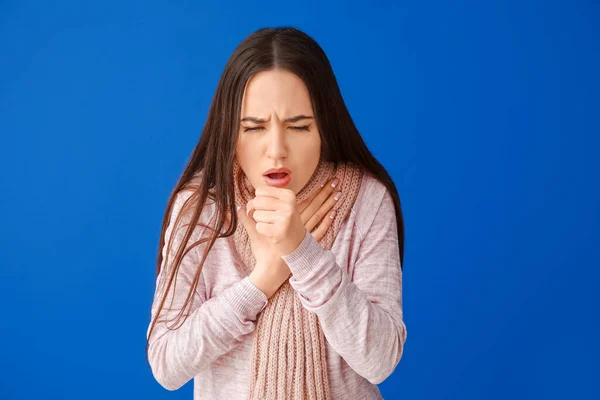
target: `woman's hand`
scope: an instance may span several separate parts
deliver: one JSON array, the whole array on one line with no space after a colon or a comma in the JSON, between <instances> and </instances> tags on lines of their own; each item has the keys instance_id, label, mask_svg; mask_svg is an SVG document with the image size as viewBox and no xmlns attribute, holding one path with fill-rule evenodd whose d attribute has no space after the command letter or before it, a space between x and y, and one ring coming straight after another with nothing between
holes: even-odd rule
<instances>
[{"instance_id":1,"label":"woman's hand","mask_svg":"<svg viewBox=\"0 0 600 400\"><path fill-rule=\"evenodd\" d=\"M314 238L318 241L323 237L333 221L336 211L330 212L341 196L341 191L333 191L340 181L336 178L329 182L314 196L306 200L298 205L305 228L312 234ZM316 229L317 224L319 224Z\"/></svg>"},{"instance_id":2,"label":"woman's hand","mask_svg":"<svg viewBox=\"0 0 600 400\"><path fill-rule=\"evenodd\" d=\"M340 197L331 195L337 183L335 179L331 184L327 185L312 198L298 205L294 192L288 189L268 186L259 187L255 189L255 198L250 200L247 205L248 214L253 212L252 217L256 223L255 227L257 232L267 238L279 256L287 255L293 252L303 240L307 231L311 232L318 241L323 236L331 224L333 218L328 218L328 213ZM313 229L321 222L320 226L313 233Z\"/></svg>"},{"instance_id":3,"label":"woman's hand","mask_svg":"<svg viewBox=\"0 0 600 400\"><path fill-rule=\"evenodd\" d=\"M253 254L257 260L256 265L250 276L251 281L270 298L277 290L290 276L290 271L287 265L281 258L267 237L259 233L256 228L257 224L254 219L254 208L250 209L249 216L243 207L238 212L238 219L242 222L248 233ZM333 221L331 210L335 205L342 192L334 192L336 180L328 184L314 196L297 205L306 230L310 231L316 240L320 240L323 236Z\"/></svg>"},{"instance_id":4,"label":"woman's hand","mask_svg":"<svg viewBox=\"0 0 600 400\"><path fill-rule=\"evenodd\" d=\"M256 223L252 217L252 210L248 216L244 207L241 207L238 211L238 218L243 224L249 236L250 243L252 252L256 260L256 264L248 277L253 284L270 299L279 288L291 275L289 268L282 258L273 250L273 246L266 237L258 233L256 229Z\"/></svg>"}]
</instances>

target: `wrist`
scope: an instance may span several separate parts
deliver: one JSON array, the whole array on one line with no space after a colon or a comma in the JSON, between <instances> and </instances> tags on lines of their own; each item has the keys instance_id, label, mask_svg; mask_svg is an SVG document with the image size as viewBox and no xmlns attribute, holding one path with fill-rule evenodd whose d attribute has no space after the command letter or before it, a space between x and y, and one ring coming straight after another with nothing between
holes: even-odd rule
<instances>
[{"instance_id":1,"label":"wrist","mask_svg":"<svg viewBox=\"0 0 600 400\"><path fill-rule=\"evenodd\" d=\"M303 241L307 233L307 229L303 226L301 230L297 230L294 236L291 240L284 242L279 247L279 253L280 257L286 256L294 252Z\"/></svg>"},{"instance_id":2,"label":"wrist","mask_svg":"<svg viewBox=\"0 0 600 400\"><path fill-rule=\"evenodd\" d=\"M273 294L274 294L276 290L270 282L265 272L257 265L249 275L248 278L252 284L264 293L267 298L271 298Z\"/></svg>"}]
</instances>

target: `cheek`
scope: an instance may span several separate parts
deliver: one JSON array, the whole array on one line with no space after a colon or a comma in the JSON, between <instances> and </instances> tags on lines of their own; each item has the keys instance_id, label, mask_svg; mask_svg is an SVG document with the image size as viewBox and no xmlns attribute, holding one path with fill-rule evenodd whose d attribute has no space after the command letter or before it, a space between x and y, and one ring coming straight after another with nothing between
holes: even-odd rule
<instances>
[{"instance_id":1,"label":"cheek","mask_svg":"<svg viewBox=\"0 0 600 400\"><path fill-rule=\"evenodd\" d=\"M236 158L241 168L247 176L251 176L253 172L252 166L255 164L252 159L252 152L250 152L245 144L239 143L236 149Z\"/></svg>"},{"instance_id":2,"label":"cheek","mask_svg":"<svg viewBox=\"0 0 600 400\"><path fill-rule=\"evenodd\" d=\"M261 158L261 153L255 149L260 144L247 139L248 140L239 141L236 150L236 156L242 170L249 180L251 185L254 187L260 186L265 184L264 179L262 176L262 172L261 167L264 163Z\"/></svg>"},{"instance_id":3,"label":"cheek","mask_svg":"<svg viewBox=\"0 0 600 400\"><path fill-rule=\"evenodd\" d=\"M313 173L320 159L320 141L318 135L316 140L312 140L304 145L303 148L302 154L300 159L303 160L302 165L302 170L303 180L308 180Z\"/></svg>"},{"instance_id":4,"label":"cheek","mask_svg":"<svg viewBox=\"0 0 600 400\"><path fill-rule=\"evenodd\" d=\"M316 158L317 162L320 158L321 143L320 138L318 135L314 138L312 138L311 142L308 144L306 152L306 159L314 161Z\"/></svg>"},{"instance_id":5,"label":"cheek","mask_svg":"<svg viewBox=\"0 0 600 400\"><path fill-rule=\"evenodd\" d=\"M247 165L252 163L253 155L255 158L256 151L251 151L252 147L252 143L247 140L239 140L237 146L236 151L239 162Z\"/></svg>"},{"instance_id":6,"label":"cheek","mask_svg":"<svg viewBox=\"0 0 600 400\"><path fill-rule=\"evenodd\" d=\"M318 132L312 132L306 136L299 135L293 138L289 145L293 148L298 149L300 153L306 154L311 153L311 155L316 151L320 149L321 141L320 136Z\"/></svg>"}]
</instances>

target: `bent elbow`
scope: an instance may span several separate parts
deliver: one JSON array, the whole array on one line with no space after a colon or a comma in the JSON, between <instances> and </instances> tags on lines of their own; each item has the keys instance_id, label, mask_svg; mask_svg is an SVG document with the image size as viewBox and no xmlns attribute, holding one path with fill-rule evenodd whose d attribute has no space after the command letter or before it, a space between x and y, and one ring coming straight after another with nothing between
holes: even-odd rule
<instances>
[{"instance_id":1,"label":"bent elbow","mask_svg":"<svg viewBox=\"0 0 600 400\"><path fill-rule=\"evenodd\" d=\"M164 388L169 391L175 391L182 387L186 382L180 382L173 380L169 373L163 367L159 367L151 364L151 369L154 379Z\"/></svg>"},{"instance_id":2,"label":"bent elbow","mask_svg":"<svg viewBox=\"0 0 600 400\"><path fill-rule=\"evenodd\" d=\"M182 387L186 382L180 379L176 379L170 371L164 356L159 353L157 353L158 349L151 346L148 356L151 371L154 378L164 389L171 391L175 391Z\"/></svg>"},{"instance_id":3,"label":"bent elbow","mask_svg":"<svg viewBox=\"0 0 600 400\"><path fill-rule=\"evenodd\" d=\"M371 384L378 385L384 381L386 380L389 375L381 375L379 376L374 376L366 379L371 383Z\"/></svg>"},{"instance_id":4,"label":"bent elbow","mask_svg":"<svg viewBox=\"0 0 600 400\"><path fill-rule=\"evenodd\" d=\"M397 362L392 362L390 368L390 365L381 364L381 368L377 371L376 371L371 375L365 377L369 382L376 385L380 384L388 378L394 371L399 362L399 358Z\"/></svg>"},{"instance_id":5,"label":"bent elbow","mask_svg":"<svg viewBox=\"0 0 600 400\"><path fill-rule=\"evenodd\" d=\"M402 357L407 335L406 325L402 322L394 343L393 350L389 354L396 355L386 363L379 363L380 368L372 375L365 378L371 383L378 385L384 381L394 372Z\"/></svg>"},{"instance_id":6,"label":"bent elbow","mask_svg":"<svg viewBox=\"0 0 600 400\"><path fill-rule=\"evenodd\" d=\"M175 384L167 380L157 378L156 376L155 378L160 385L164 388L169 391L175 391L181 388L184 385L179 384Z\"/></svg>"},{"instance_id":7,"label":"bent elbow","mask_svg":"<svg viewBox=\"0 0 600 400\"><path fill-rule=\"evenodd\" d=\"M169 378L168 374L159 372L155 372L153 369L153 375L155 380L165 389L169 391L175 391L182 387L184 385L177 382L176 382Z\"/></svg>"},{"instance_id":8,"label":"bent elbow","mask_svg":"<svg viewBox=\"0 0 600 400\"><path fill-rule=\"evenodd\" d=\"M384 381L392 374L396 367L397 363L391 366L393 367L391 368L388 367L384 369L383 365L382 368L374 373L374 374L367 377L366 378L369 382L376 385L380 384Z\"/></svg>"}]
</instances>

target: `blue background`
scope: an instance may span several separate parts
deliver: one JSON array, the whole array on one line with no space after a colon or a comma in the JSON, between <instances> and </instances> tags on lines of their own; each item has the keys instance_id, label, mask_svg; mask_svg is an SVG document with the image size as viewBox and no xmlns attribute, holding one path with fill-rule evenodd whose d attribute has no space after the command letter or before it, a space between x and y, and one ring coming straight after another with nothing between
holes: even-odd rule
<instances>
[{"instance_id":1,"label":"blue background","mask_svg":"<svg viewBox=\"0 0 600 400\"><path fill-rule=\"evenodd\" d=\"M244 37L262 26L294 25L312 35L328 54L350 111L371 150L390 171L400 191L406 226L403 298L408 335L403 357L394 374L379 386L386 399L599 399L598 266L600 197L598 192L600 5L595 1L437 1L348 3L216 2L79 2L0 2L0 205L2 209L0 289L1 318L0 399L60 398L65 399L192 399L192 382L176 392L167 392L153 378L143 352L154 285L155 263L162 216L168 197L198 139L219 77L231 52Z\"/></svg>"}]
</instances>

